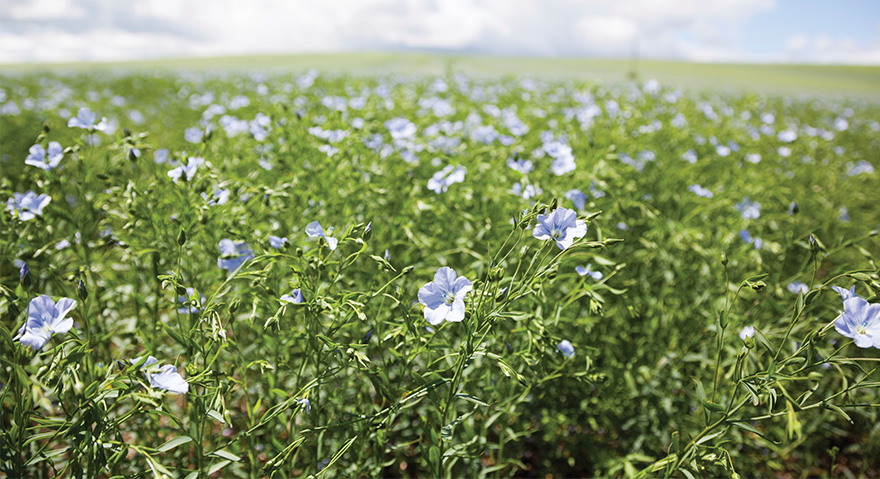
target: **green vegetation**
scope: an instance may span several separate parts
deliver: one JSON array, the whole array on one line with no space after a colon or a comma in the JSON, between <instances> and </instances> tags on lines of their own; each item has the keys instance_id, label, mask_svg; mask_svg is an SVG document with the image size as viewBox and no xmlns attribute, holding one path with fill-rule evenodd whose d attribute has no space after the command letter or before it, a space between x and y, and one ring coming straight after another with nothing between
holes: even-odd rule
<instances>
[{"instance_id":1,"label":"green vegetation","mask_svg":"<svg viewBox=\"0 0 880 479\"><path fill-rule=\"evenodd\" d=\"M879 300L878 138L880 107L858 96L876 91L878 68L697 65L642 61L639 73L662 82L624 83L625 61L531 60L372 55L163 61L120 72L112 66L44 73L19 68L0 82L0 219L0 471L11 477L534 477L639 477L870 476L878 473L878 350L859 333L841 334L834 326ZM698 91L705 86L743 88L762 77L768 90L840 91L857 96L848 99L776 97L753 92ZM472 282L472 289L423 290L443 266ZM546 230L562 244L541 237L541 223L570 209L579 218ZM433 310L463 321L428 324ZM694 91L661 86L684 77ZM836 286L859 295L842 306ZM879 315L865 323L870 333L880 328ZM332 75L295 71L313 65ZM587 71L612 83L587 82ZM63 297L77 302L65 315ZM454 313L463 296L464 317ZM369 76L390 71L413 75ZM580 220L588 229L575 239Z\"/></svg>"}]
</instances>

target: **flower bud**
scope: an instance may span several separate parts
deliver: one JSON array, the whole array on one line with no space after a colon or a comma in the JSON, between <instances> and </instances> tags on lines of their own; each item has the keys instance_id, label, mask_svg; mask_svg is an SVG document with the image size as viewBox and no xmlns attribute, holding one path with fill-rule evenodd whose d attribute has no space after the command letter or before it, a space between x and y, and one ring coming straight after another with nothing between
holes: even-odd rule
<instances>
[{"instance_id":1,"label":"flower bud","mask_svg":"<svg viewBox=\"0 0 880 479\"><path fill-rule=\"evenodd\" d=\"M498 266L498 267L492 269L489 276L489 281L497 281L503 278L504 274L504 270L502 267Z\"/></svg>"},{"instance_id":2,"label":"flower bud","mask_svg":"<svg viewBox=\"0 0 880 479\"><path fill-rule=\"evenodd\" d=\"M176 291L179 295L184 296L186 296L187 293L186 288L180 285L179 285L177 286L176 287Z\"/></svg>"},{"instance_id":3,"label":"flower bud","mask_svg":"<svg viewBox=\"0 0 880 479\"><path fill-rule=\"evenodd\" d=\"M818 243L812 233L809 237L809 242L811 254L814 255L818 254L819 250L819 246Z\"/></svg>"},{"instance_id":4,"label":"flower bud","mask_svg":"<svg viewBox=\"0 0 880 479\"><path fill-rule=\"evenodd\" d=\"M20 269L20 282L21 286L25 289L29 289L32 284L32 280L29 268L25 262Z\"/></svg>"},{"instance_id":5,"label":"flower bud","mask_svg":"<svg viewBox=\"0 0 880 479\"><path fill-rule=\"evenodd\" d=\"M548 211L552 212L553 211L557 209L558 203L558 199L555 197L554 197L549 207Z\"/></svg>"},{"instance_id":6,"label":"flower bud","mask_svg":"<svg viewBox=\"0 0 880 479\"><path fill-rule=\"evenodd\" d=\"M727 266L729 261L728 258L725 253L722 253L721 256L721 263L723 266Z\"/></svg>"},{"instance_id":7,"label":"flower bud","mask_svg":"<svg viewBox=\"0 0 880 479\"><path fill-rule=\"evenodd\" d=\"M84 283L81 279L78 281L77 288L77 294L79 298L81 301L85 301L88 297L88 293Z\"/></svg>"},{"instance_id":8,"label":"flower bud","mask_svg":"<svg viewBox=\"0 0 880 479\"><path fill-rule=\"evenodd\" d=\"M789 207L789 215L795 215L799 213L799 208L797 202L791 202L791 203Z\"/></svg>"},{"instance_id":9,"label":"flower bud","mask_svg":"<svg viewBox=\"0 0 880 479\"><path fill-rule=\"evenodd\" d=\"M182 227L177 238L177 242L179 246L183 246L186 242L187 239L185 230Z\"/></svg>"},{"instance_id":10,"label":"flower bud","mask_svg":"<svg viewBox=\"0 0 880 479\"><path fill-rule=\"evenodd\" d=\"M136 162L138 157L134 150L132 149L133 150L129 150L128 153L127 157L130 162Z\"/></svg>"},{"instance_id":11,"label":"flower bud","mask_svg":"<svg viewBox=\"0 0 880 479\"><path fill-rule=\"evenodd\" d=\"M302 257L303 255L303 250L301 248L297 248L296 251L296 256L298 257Z\"/></svg>"},{"instance_id":12,"label":"flower bud","mask_svg":"<svg viewBox=\"0 0 880 479\"><path fill-rule=\"evenodd\" d=\"M411 273L414 269L414 266L407 266L402 272L403 275L407 275Z\"/></svg>"},{"instance_id":13,"label":"flower bud","mask_svg":"<svg viewBox=\"0 0 880 479\"><path fill-rule=\"evenodd\" d=\"M371 222L366 225L363 235L363 240L368 240L371 238L372 234Z\"/></svg>"},{"instance_id":14,"label":"flower bud","mask_svg":"<svg viewBox=\"0 0 880 479\"><path fill-rule=\"evenodd\" d=\"M42 132L47 134L48 133L49 133L51 129L50 128L48 124L49 123L44 123L42 127Z\"/></svg>"},{"instance_id":15,"label":"flower bud","mask_svg":"<svg viewBox=\"0 0 880 479\"><path fill-rule=\"evenodd\" d=\"M720 310L719 311L719 322L722 329L726 328L729 322L729 318L727 314L726 310L722 309Z\"/></svg>"}]
</instances>

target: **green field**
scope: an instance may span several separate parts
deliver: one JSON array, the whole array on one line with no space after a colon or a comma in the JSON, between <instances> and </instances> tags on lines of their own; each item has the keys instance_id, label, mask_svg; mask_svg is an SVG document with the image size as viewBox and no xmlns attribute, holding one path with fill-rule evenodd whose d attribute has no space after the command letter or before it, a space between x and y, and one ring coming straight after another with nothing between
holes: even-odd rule
<instances>
[{"instance_id":1,"label":"green field","mask_svg":"<svg viewBox=\"0 0 880 479\"><path fill-rule=\"evenodd\" d=\"M880 350L880 196L876 67L756 66L639 62L638 81L627 81L627 61L518 59L379 54L232 58L98 65L6 66L0 79L0 446L0 472L9 477L351 477L629 477L872 477L880 473Z\"/></svg>"},{"instance_id":2,"label":"green field","mask_svg":"<svg viewBox=\"0 0 880 479\"><path fill-rule=\"evenodd\" d=\"M315 68L331 74L370 75L410 74L419 75L443 75L452 72L488 77L518 76L603 82L620 82L628 80L633 72L642 79L656 78L664 84L687 88L709 90L728 89L741 92L749 91L788 95L795 94L880 99L880 66L697 63L672 61L616 59L546 58L450 55L421 53L361 53L355 54L267 55L209 58L190 58L96 64L73 63L67 64L14 64L1 67L7 72L109 70L222 70L297 71Z\"/></svg>"}]
</instances>

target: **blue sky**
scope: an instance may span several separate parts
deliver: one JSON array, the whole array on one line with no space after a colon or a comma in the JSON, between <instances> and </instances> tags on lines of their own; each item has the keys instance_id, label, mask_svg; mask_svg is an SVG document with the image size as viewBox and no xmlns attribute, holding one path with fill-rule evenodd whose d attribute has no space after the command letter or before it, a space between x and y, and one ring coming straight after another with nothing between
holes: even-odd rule
<instances>
[{"instance_id":1,"label":"blue sky","mask_svg":"<svg viewBox=\"0 0 880 479\"><path fill-rule=\"evenodd\" d=\"M642 58L675 59L695 61L880 64L880 0L335 0L139 0L133 3L110 0L0 0L0 63L28 62L129 60L174 57L274 53L426 50L433 51L537 56L628 57L636 46Z\"/></svg>"}]
</instances>

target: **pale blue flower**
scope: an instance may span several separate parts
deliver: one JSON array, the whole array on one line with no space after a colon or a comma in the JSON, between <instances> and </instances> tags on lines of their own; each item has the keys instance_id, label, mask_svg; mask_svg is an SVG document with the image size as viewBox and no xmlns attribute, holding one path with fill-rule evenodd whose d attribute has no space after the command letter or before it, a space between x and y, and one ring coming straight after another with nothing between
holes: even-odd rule
<instances>
[{"instance_id":1,"label":"pale blue flower","mask_svg":"<svg viewBox=\"0 0 880 479\"><path fill-rule=\"evenodd\" d=\"M558 345L558 349L565 357L569 358L574 357L575 353L573 345L567 340L562 340Z\"/></svg>"},{"instance_id":2,"label":"pale blue flower","mask_svg":"<svg viewBox=\"0 0 880 479\"><path fill-rule=\"evenodd\" d=\"M171 177L176 184L182 176L186 182L191 181L199 166L205 162L204 158L198 157L189 157L187 165L181 165L167 172L169 177Z\"/></svg>"},{"instance_id":3,"label":"pale blue flower","mask_svg":"<svg viewBox=\"0 0 880 479\"><path fill-rule=\"evenodd\" d=\"M466 173L466 168L462 166L455 167L452 165L448 165L441 170L435 173L428 182L428 188L438 194L447 191L449 186L456 183L460 183L464 181Z\"/></svg>"},{"instance_id":4,"label":"pale blue flower","mask_svg":"<svg viewBox=\"0 0 880 479\"><path fill-rule=\"evenodd\" d=\"M749 325L742 328L739 334L740 339L745 340L754 336L756 332L755 328L753 326Z\"/></svg>"},{"instance_id":5,"label":"pale blue flower","mask_svg":"<svg viewBox=\"0 0 880 479\"><path fill-rule=\"evenodd\" d=\"M735 205L735 208L740 211L742 219L756 219L760 217L760 211L761 205L756 201L752 201L747 197L745 197L742 202Z\"/></svg>"},{"instance_id":6,"label":"pale blue flower","mask_svg":"<svg viewBox=\"0 0 880 479\"><path fill-rule=\"evenodd\" d=\"M839 210L840 218L841 222L848 222L851 220L850 219L847 208L845 206L841 206Z\"/></svg>"},{"instance_id":7,"label":"pale blue flower","mask_svg":"<svg viewBox=\"0 0 880 479\"><path fill-rule=\"evenodd\" d=\"M842 335L853 339L856 345L861 348L875 347L880 349L880 304L871 304L861 297L855 296L844 301L844 310L834 324L837 331Z\"/></svg>"},{"instance_id":8,"label":"pale blue flower","mask_svg":"<svg viewBox=\"0 0 880 479\"><path fill-rule=\"evenodd\" d=\"M42 211L51 201L51 197L46 194L37 195L34 191L29 191L25 193L14 193L14 198L7 199L7 205L6 209L18 217L20 221L27 221L33 219L38 215L42 215Z\"/></svg>"},{"instance_id":9,"label":"pale blue flower","mask_svg":"<svg viewBox=\"0 0 880 479\"><path fill-rule=\"evenodd\" d=\"M527 200L539 195L543 192L541 188L529 184L524 187L519 182L515 182L511 189L513 193Z\"/></svg>"},{"instance_id":10,"label":"pale blue flower","mask_svg":"<svg viewBox=\"0 0 880 479\"><path fill-rule=\"evenodd\" d=\"M591 264L587 264L589 265L585 268L582 266L576 266L575 271L581 276L589 275L592 278L597 281L601 280L603 278L603 274L600 272L591 270Z\"/></svg>"},{"instance_id":11,"label":"pale blue flower","mask_svg":"<svg viewBox=\"0 0 880 479\"><path fill-rule=\"evenodd\" d=\"M551 170L555 175L560 176L564 174L568 173L576 169L576 165L575 160L573 156L569 154L570 155L561 156L554 159L551 165Z\"/></svg>"},{"instance_id":12,"label":"pale blue flower","mask_svg":"<svg viewBox=\"0 0 880 479\"><path fill-rule=\"evenodd\" d=\"M288 239L285 237L281 237L270 235L268 239L269 239L270 246L276 249L280 249L284 247L288 243Z\"/></svg>"},{"instance_id":13,"label":"pale blue flower","mask_svg":"<svg viewBox=\"0 0 880 479\"><path fill-rule=\"evenodd\" d=\"M204 136L204 132L201 128L197 127L190 127L185 130L184 133L186 141L196 144L200 142Z\"/></svg>"},{"instance_id":14,"label":"pale blue flower","mask_svg":"<svg viewBox=\"0 0 880 479\"><path fill-rule=\"evenodd\" d=\"M697 184L693 184L688 187L688 190L692 192L698 196L708 198L713 198L713 193L709 190Z\"/></svg>"},{"instance_id":15,"label":"pale blue flower","mask_svg":"<svg viewBox=\"0 0 880 479\"><path fill-rule=\"evenodd\" d=\"M279 300L282 304L286 303L295 304L302 303L304 302L304 298L300 289L297 288L292 290L290 294L286 294L281 296Z\"/></svg>"},{"instance_id":16,"label":"pale blue flower","mask_svg":"<svg viewBox=\"0 0 880 479\"><path fill-rule=\"evenodd\" d=\"M210 205L222 205L227 203L230 195L230 190L221 188L214 190L213 194L210 198L205 192L201 194L202 198Z\"/></svg>"},{"instance_id":17,"label":"pale blue flower","mask_svg":"<svg viewBox=\"0 0 880 479\"><path fill-rule=\"evenodd\" d=\"M307 414L310 414L311 406L310 401L306 398L303 398L296 400L297 405L298 404L304 404L306 409Z\"/></svg>"},{"instance_id":18,"label":"pale blue flower","mask_svg":"<svg viewBox=\"0 0 880 479\"><path fill-rule=\"evenodd\" d=\"M851 298L855 297L859 297L855 292L855 285L853 285L849 291L841 287L837 286L832 286L832 289L840 295L840 301L843 302Z\"/></svg>"},{"instance_id":19,"label":"pale blue flower","mask_svg":"<svg viewBox=\"0 0 880 479\"><path fill-rule=\"evenodd\" d=\"M78 110L77 117L70 118L68 122L68 127L73 127L91 130L103 131L108 127L106 117L102 117L101 121L97 124L95 124L96 114L87 107L83 107Z\"/></svg>"},{"instance_id":20,"label":"pale blue flower","mask_svg":"<svg viewBox=\"0 0 880 479\"><path fill-rule=\"evenodd\" d=\"M40 144L36 144L30 147L29 154L25 160L25 164L49 171L58 166L64 155L62 146L57 142L53 141L48 143L48 151Z\"/></svg>"},{"instance_id":21,"label":"pale blue flower","mask_svg":"<svg viewBox=\"0 0 880 479\"><path fill-rule=\"evenodd\" d=\"M444 320L451 322L459 322L463 320L465 315L465 305L464 301L467 294L472 288L472 283L463 276L458 277L456 272L448 267L442 267L435 273L434 281L426 284L419 289L418 296L419 301L424 307L424 317L432 325L438 325Z\"/></svg>"},{"instance_id":22,"label":"pale blue flower","mask_svg":"<svg viewBox=\"0 0 880 479\"><path fill-rule=\"evenodd\" d=\"M507 166L516 171L522 174L527 174L533 170L533 165L531 161L520 158L509 158L507 161Z\"/></svg>"},{"instance_id":23,"label":"pale blue flower","mask_svg":"<svg viewBox=\"0 0 880 479\"><path fill-rule=\"evenodd\" d=\"M554 159L551 165L551 171L558 176L571 172L576 168L575 160L570 146L558 140L543 143L542 149L548 155Z\"/></svg>"},{"instance_id":24,"label":"pale blue flower","mask_svg":"<svg viewBox=\"0 0 880 479\"><path fill-rule=\"evenodd\" d=\"M809 286L802 282L796 281L788 284L787 289L791 292L795 294L801 293L805 294L809 292Z\"/></svg>"},{"instance_id":25,"label":"pale blue flower","mask_svg":"<svg viewBox=\"0 0 880 479\"><path fill-rule=\"evenodd\" d=\"M166 365L159 367L157 359L150 355L141 368L145 370L145 376L150 384L151 388L159 389L174 393L185 393L189 390L189 385L177 371L176 367L172 365ZM141 358L140 357L130 360L131 364L135 364L139 362Z\"/></svg>"},{"instance_id":26,"label":"pale blue flower","mask_svg":"<svg viewBox=\"0 0 880 479\"><path fill-rule=\"evenodd\" d=\"M186 290L186 296L180 295L178 297L178 302L185 305L185 304L194 293L195 289L189 286ZM188 307L184 306L178 309L179 314L196 314L200 312L200 310L192 305ZM205 297L200 292L200 303L204 305Z\"/></svg>"},{"instance_id":27,"label":"pale blue flower","mask_svg":"<svg viewBox=\"0 0 880 479\"><path fill-rule=\"evenodd\" d=\"M855 176L861 174L874 174L874 168L872 164L864 160L860 160L857 164L849 168L847 174L850 176Z\"/></svg>"},{"instance_id":28,"label":"pale blue flower","mask_svg":"<svg viewBox=\"0 0 880 479\"><path fill-rule=\"evenodd\" d=\"M588 196L580 190L576 189L572 189L565 193L565 198L571 200L577 210L583 210Z\"/></svg>"},{"instance_id":29,"label":"pale blue flower","mask_svg":"<svg viewBox=\"0 0 880 479\"><path fill-rule=\"evenodd\" d=\"M537 219L538 223L533 230L533 236L537 239L542 240L553 239L559 248L564 250L571 246L576 238L581 238L587 233L587 224L582 220L578 220L576 212L569 209L561 207L546 215L538 215Z\"/></svg>"},{"instance_id":30,"label":"pale blue flower","mask_svg":"<svg viewBox=\"0 0 880 479\"><path fill-rule=\"evenodd\" d=\"M218 260L218 266L231 272L235 271L243 264L247 261L254 258L254 254L246 242L241 242L235 243L229 239L222 239L218 246L220 250L221 256Z\"/></svg>"},{"instance_id":31,"label":"pale blue flower","mask_svg":"<svg viewBox=\"0 0 880 479\"><path fill-rule=\"evenodd\" d=\"M384 126L388 129L393 139L397 140L402 139L406 139L414 137L417 131L417 126L405 118L395 118L385 122Z\"/></svg>"},{"instance_id":32,"label":"pale blue flower","mask_svg":"<svg viewBox=\"0 0 880 479\"><path fill-rule=\"evenodd\" d=\"M154 151L154 162L157 164L161 164L165 163L168 159L170 154L168 149L162 148Z\"/></svg>"},{"instance_id":33,"label":"pale blue flower","mask_svg":"<svg viewBox=\"0 0 880 479\"><path fill-rule=\"evenodd\" d=\"M316 238L321 237L326 241L329 248L332 251L336 249L338 241L336 238L331 237L326 234L324 229L318 221L314 221L306 226L305 230L306 234L310 237Z\"/></svg>"},{"instance_id":34,"label":"pale blue flower","mask_svg":"<svg viewBox=\"0 0 880 479\"><path fill-rule=\"evenodd\" d=\"M65 317L76 305L76 301L69 298L60 298L57 303L45 294L31 300L28 307L28 317L26 323L19 329L17 339L24 345L36 351L40 350L49 340L54 333L62 334L67 332L73 327L73 319Z\"/></svg>"}]
</instances>

